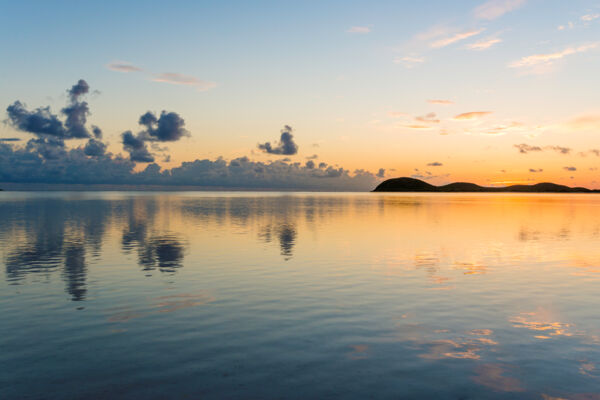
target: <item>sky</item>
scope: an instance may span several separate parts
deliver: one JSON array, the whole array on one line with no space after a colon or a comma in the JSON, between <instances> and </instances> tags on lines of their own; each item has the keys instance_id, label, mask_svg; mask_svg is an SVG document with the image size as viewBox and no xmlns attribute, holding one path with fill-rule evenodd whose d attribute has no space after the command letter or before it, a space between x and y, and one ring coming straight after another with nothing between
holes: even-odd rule
<instances>
[{"instance_id":1,"label":"sky","mask_svg":"<svg viewBox=\"0 0 600 400\"><path fill-rule=\"evenodd\" d=\"M488 185L550 181L567 185L600 188L600 79L600 1L518 0L436 1L253 1L86 2L0 1L0 110L0 181L66 183L164 183L260 187L365 189L388 177L411 176L436 184L465 181ZM43 107L49 107L44 117L57 119L56 131L41 131L31 124ZM82 93L73 95L73 88L86 86ZM99 127L103 134L95 136L93 126Z\"/></svg>"}]
</instances>

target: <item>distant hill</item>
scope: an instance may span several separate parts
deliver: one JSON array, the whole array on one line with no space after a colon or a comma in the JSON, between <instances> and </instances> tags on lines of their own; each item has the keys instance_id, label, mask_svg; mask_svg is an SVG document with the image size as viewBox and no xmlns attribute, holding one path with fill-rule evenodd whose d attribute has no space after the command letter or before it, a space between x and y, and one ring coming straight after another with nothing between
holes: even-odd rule
<instances>
[{"instance_id":1,"label":"distant hill","mask_svg":"<svg viewBox=\"0 0 600 400\"><path fill-rule=\"evenodd\" d=\"M571 187L550 183L540 183L533 185L515 185L504 187L484 187L472 183L460 182L453 183L441 186L435 186L421 180L407 177L402 177L387 180L379 184L373 191L376 192L506 192L529 193L600 193L600 190L593 190L581 187Z\"/></svg>"}]
</instances>

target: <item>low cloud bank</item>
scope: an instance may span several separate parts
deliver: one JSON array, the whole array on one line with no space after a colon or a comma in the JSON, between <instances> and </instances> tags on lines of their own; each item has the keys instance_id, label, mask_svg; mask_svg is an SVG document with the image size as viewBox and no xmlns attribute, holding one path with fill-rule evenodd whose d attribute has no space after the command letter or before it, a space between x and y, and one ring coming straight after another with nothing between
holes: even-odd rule
<instances>
[{"instance_id":1,"label":"low cloud bank","mask_svg":"<svg viewBox=\"0 0 600 400\"><path fill-rule=\"evenodd\" d=\"M362 170L351 171L341 168L337 168L321 163L318 167L311 163L303 164L282 161L262 162L253 161L245 157L238 158L228 161L221 158L214 160L203 159L190 162L183 162L180 166L162 170L158 164L152 163L140 172L134 172L135 162L121 156L112 154L88 155L90 151L95 153L97 149L92 146L81 147L68 150L62 148L60 153L51 158L44 157L40 148L30 146L20 147L0 142L0 182L23 183L85 184L170 185L267 189L323 190L346 191L363 191L373 189L380 180L374 173Z\"/></svg>"}]
</instances>

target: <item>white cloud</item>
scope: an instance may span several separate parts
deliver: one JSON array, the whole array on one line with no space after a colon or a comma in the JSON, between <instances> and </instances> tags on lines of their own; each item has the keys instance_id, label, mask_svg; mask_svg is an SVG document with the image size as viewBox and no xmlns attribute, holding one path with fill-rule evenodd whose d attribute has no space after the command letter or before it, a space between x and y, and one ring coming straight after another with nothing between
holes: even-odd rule
<instances>
[{"instance_id":1,"label":"white cloud","mask_svg":"<svg viewBox=\"0 0 600 400\"><path fill-rule=\"evenodd\" d=\"M481 19L492 20L500 17L505 14L518 8L525 4L526 0L490 0L485 3L475 8L473 12L476 18Z\"/></svg>"},{"instance_id":2,"label":"white cloud","mask_svg":"<svg viewBox=\"0 0 600 400\"><path fill-rule=\"evenodd\" d=\"M600 42L596 42L574 47L568 47L563 50L554 53L536 54L524 57L519 60L512 62L508 66L512 68L533 67L541 65L551 65L555 61L563 58L567 56L579 53L583 53L596 48L600 43Z\"/></svg>"},{"instance_id":3,"label":"white cloud","mask_svg":"<svg viewBox=\"0 0 600 400\"><path fill-rule=\"evenodd\" d=\"M403 65L407 68L412 68L424 62L425 60L424 58L417 56L405 56L403 57L395 57L393 61L394 63Z\"/></svg>"},{"instance_id":4,"label":"white cloud","mask_svg":"<svg viewBox=\"0 0 600 400\"><path fill-rule=\"evenodd\" d=\"M435 48L441 48L457 42L479 34L485 30L483 29L479 29L477 30L473 30L454 34L454 35L445 38L439 39L431 43L430 42L430 47Z\"/></svg>"},{"instance_id":5,"label":"white cloud","mask_svg":"<svg viewBox=\"0 0 600 400\"><path fill-rule=\"evenodd\" d=\"M581 20L587 22L593 21L594 20L600 18L600 13L596 13L598 14L587 14L580 17Z\"/></svg>"},{"instance_id":6,"label":"white cloud","mask_svg":"<svg viewBox=\"0 0 600 400\"><path fill-rule=\"evenodd\" d=\"M488 49L494 45L498 43L502 42L502 40L498 38L489 38L491 39L487 39L483 40L467 45L467 48L471 50L475 50L479 51Z\"/></svg>"}]
</instances>

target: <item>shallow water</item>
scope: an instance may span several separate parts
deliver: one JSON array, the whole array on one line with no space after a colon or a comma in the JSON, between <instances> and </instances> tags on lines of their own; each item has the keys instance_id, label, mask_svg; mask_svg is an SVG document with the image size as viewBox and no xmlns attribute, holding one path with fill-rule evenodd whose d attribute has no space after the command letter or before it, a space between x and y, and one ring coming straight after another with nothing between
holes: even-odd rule
<instances>
[{"instance_id":1,"label":"shallow water","mask_svg":"<svg viewBox=\"0 0 600 400\"><path fill-rule=\"evenodd\" d=\"M188 192L182 193L6 193L0 194L0 261L4 269L0 282L0 399L237 398L468 398L600 399L600 195L434 194L312 194Z\"/></svg>"}]
</instances>

